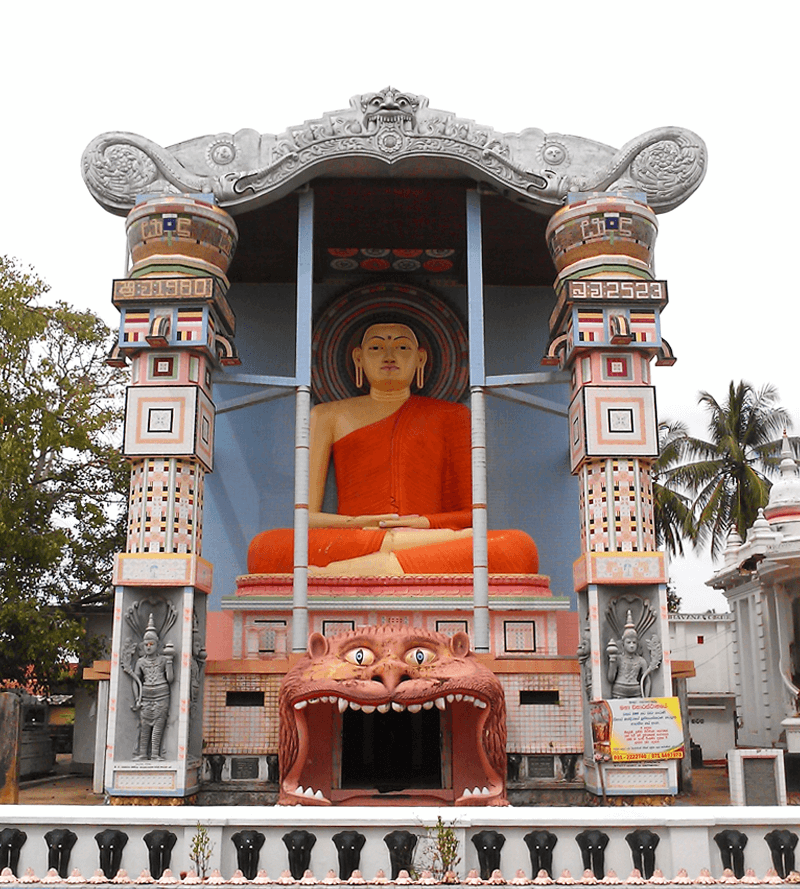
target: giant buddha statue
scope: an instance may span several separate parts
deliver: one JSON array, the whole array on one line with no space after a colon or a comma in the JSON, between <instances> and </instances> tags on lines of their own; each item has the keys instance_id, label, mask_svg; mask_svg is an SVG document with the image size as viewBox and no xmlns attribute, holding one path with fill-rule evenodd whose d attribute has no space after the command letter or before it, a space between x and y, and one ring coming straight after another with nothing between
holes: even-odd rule
<instances>
[{"instance_id":1,"label":"giant buddha statue","mask_svg":"<svg viewBox=\"0 0 800 889\"><path fill-rule=\"evenodd\" d=\"M310 414L309 574L340 576L401 576L405 574L456 574L472 572L471 424L468 409L463 405L411 394L412 382L422 388L428 355L409 326L386 322L369 327L352 353L357 386L361 389L365 377L369 385L369 394L315 405ZM488 546L490 574L532 574L538 572L538 557L534 541L522 531L489 531ZM248 569L251 574L293 572L293 532L287 528L260 532L249 545ZM322 512L325 483L331 458L334 463L338 500L337 513Z\"/></svg>"}]
</instances>

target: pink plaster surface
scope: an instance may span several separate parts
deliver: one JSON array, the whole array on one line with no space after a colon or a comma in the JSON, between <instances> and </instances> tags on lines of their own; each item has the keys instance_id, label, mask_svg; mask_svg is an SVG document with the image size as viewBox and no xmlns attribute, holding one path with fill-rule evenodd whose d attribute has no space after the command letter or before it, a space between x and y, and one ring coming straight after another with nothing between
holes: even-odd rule
<instances>
[{"instance_id":1,"label":"pink plaster surface","mask_svg":"<svg viewBox=\"0 0 800 889\"><path fill-rule=\"evenodd\" d=\"M557 630L557 654L565 656L575 656L579 643L579 616L577 612L556 612Z\"/></svg>"},{"instance_id":2,"label":"pink plaster surface","mask_svg":"<svg viewBox=\"0 0 800 889\"><path fill-rule=\"evenodd\" d=\"M206 634L206 649L209 660L227 660L233 658L233 614L229 612L215 612L209 611L207 615Z\"/></svg>"}]
</instances>

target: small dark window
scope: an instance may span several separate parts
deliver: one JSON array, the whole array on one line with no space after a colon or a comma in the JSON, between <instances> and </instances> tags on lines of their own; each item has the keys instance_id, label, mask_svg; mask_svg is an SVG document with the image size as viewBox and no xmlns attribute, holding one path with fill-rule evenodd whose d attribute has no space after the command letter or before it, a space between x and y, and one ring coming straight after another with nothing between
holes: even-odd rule
<instances>
[{"instance_id":1,"label":"small dark window","mask_svg":"<svg viewBox=\"0 0 800 889\"><path fill-rule=\"evenodd\" d=\"M519 701L520 705L550 705L559 704L559 690L521 690Z\"/></svg>"},{"instance_id":2,"label":"small dark window","mask_svg":"<svg viewBox=\"0 0 800 889\"><path fill-rule=\"evenodd\" d=\"M528 758L528 778L555 778L555 767L554 756L546 755L530 755Z\"/></svg>"},{"instance_id":3,"label":"small dark window","mask_svg":"<svg viewBox=\"0 0 800 889\"><path fill-rule=\"evenodd\" d=\"M232 757L231 762L231 780L257 780L259 776L259 762L257 757Z\"/></svg>"},{"instance_id":4,"label":"small dark window","mask_svg":"<svg viewBox=\"0 0 800 889\"><path fill-rule=\"evenodd\" d=\"M226 707L263 707L265 697L263 691L230 691L226 693Z\"/></svg>"},{"instance_id":5,"label":"small dark window","mask_svg":"<svg viewBox=\"0 0 800 889\"><path fill-rule=\"evenodd\" d=\"M704 636L702 635L698 635L697 638L697 644L701 645L704 644Z\"/></svg>"}]
</instances>

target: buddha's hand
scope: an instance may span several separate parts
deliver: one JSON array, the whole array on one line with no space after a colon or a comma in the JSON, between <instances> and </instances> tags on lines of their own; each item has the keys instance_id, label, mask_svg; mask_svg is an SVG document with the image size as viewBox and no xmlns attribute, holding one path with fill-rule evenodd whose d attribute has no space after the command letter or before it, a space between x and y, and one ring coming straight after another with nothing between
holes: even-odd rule
<instances>
[{"instance_id":1,"label":"buddha's hand","mask_svg":"<svg viewBox=\"0 0 800 889\"><path fill-rule=\"evenodd\" d=\"M346 527L387 529L396 528L406 528L427 529L431 527L429 521L425 516L415 515L402 516L396 514L389 514L363 515L346 517Z\"/></svg>"},{"instance_id":2,"label":"buddha's hand","mask_svg":"<svg viewBox=\"0 0 800 889\"><path fill-rule=\"evenodd\" d=\"M379 523L379 528L397 528L426 529L430 529L430 522L427 517L418 515L407 515L405 516L396 516L385 519Z\"/></svg>"}]
</instances>

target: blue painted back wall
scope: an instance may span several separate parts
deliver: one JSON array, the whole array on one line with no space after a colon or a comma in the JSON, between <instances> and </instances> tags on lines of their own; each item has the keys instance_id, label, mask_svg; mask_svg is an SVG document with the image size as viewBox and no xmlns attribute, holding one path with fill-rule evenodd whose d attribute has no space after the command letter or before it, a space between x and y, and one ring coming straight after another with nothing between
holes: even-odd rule
<instances>
[{"instance_id":1,"label":"blue painted back wall","mask_svg":"<svg viewBox=\"0 0 800 889\"><path fill-rule=\"evenodd\" d=\"M222 596L235 593L235 577L246 572L246 553L250 539L263 528L291 527L293 495L294 394L274 401L222 414L216 418L215 471L206 478L203 533L203 556L214 564L214 590L208 608L219 611ZM541 572L550 576L554 594L573 596L571 564L579 554L578 488L568 469L567 419L491 397L487 398L487 448L490 528L519 528L531 534L539 546ZM555 299L551 288L515 287L486 287L485 296L487 374L519 373L540 370L539 361L547 345L549 315ZM290 285L234 285L229 294L237 319L236 343L243 365L236 372L292 376L294 363L295 291ZM567 405L567 384L532 387L526 391ZM445 288L439 294L465 317L467 296L462 288ZM238 386L216 385L213 398L217 404L255 390ZM315 311L341 289L319 285L315 289Z\"/></svg>"}]
</instances>

